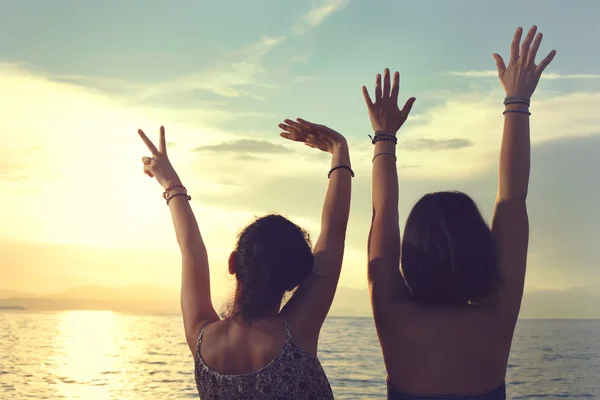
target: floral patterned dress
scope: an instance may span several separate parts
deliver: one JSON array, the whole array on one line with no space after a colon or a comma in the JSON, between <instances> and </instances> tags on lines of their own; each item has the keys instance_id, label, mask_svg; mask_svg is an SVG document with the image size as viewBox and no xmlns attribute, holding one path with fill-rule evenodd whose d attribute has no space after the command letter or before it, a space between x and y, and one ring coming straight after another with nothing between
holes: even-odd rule
<instances>
[{"instance_id":1,"label":"floral patterned dress","mask_svg":"<svg viewBox=\"0 0 600 400\"><path fill-rule=\"evenodd\" d=\"M196 349L195 366L195 380L201 400L259 400L302 400L333 399L333 395L330 385L323 369L318 359L293 342L289 325L286 320L287 341L279 355L267 365L256 372L240 375L231 375L221 374L213 370L205 364L200 354L200 346L203 337L204 329L200 332Z\"/></svg>"}]
</instances>

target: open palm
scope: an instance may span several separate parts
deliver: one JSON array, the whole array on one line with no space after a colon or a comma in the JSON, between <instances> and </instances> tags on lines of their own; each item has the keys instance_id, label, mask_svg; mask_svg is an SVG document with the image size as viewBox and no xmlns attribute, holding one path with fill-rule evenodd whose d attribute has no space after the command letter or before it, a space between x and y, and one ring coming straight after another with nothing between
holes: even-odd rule
<instances>
[{"instance_id":1,"label":"open palm","mask_svg":"<svg viewBox=\"0 0 600 400\"><path fill-rule=\"evenodd\" d=\"M346 145L346 139L339 133L323 125L315 124L299 118L295 121L287 119L278 126L285 131L280 134L281 137L294 141L301 142L310 147L319 149L326 152L333 153L338 147Z\"/></svg>"}]
</instances>

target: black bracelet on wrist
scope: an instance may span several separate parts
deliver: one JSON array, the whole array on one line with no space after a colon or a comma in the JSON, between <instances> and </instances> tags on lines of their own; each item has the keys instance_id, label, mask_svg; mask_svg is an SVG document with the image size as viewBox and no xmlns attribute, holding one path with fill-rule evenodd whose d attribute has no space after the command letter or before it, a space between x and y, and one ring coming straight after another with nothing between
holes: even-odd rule
<instances>
[{"instance_id":1,"label":"black bracelet on wrist","mask_svg":"<svg viewBox=\"0 0 600 400\"><path fill-rule=\"evenodd\" d=\"M329 179L333 171L340 169L346 169L350 171L352 177L356 176L355 175L355 174L351 168L349 166L345 165L342 165L334 167L329 171L328 175L328 179Z\"/></svg>"},{"instance_id":2,"label":"black bracelet on wrist","mask_svg":"<svg viewBox=\"0 0 600 400\"><path fill-rule=\"evenodd\" d=\"M530 116L531 114L531 112L525 110L513 109L508 109L504 111L503 110L503 115L505 115L508 113L521 113L526 114Z\"/></svg>"},{"instance_id":3,"label":"black bracelet on wrist","mask_svg":"<svg viewBox=\"0 0 600 400\"><path fill-rule=\"evenodd\" d=\"M369 138L371 138L372 144L376 144L379 141L391 141L395 144L397 144L397 138L395 135L382 133L380 134L375 134L374 136L368 135Z\"/></svg>"}]
</instances>

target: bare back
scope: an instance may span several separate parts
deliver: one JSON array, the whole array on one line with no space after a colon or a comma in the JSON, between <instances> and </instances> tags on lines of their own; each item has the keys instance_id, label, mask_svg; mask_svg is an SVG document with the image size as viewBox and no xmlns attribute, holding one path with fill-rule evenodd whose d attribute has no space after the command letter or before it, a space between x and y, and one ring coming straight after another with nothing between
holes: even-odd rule
<instances>
[{"instance_id":1,"label":"bare back","mask_svg":"<svg viewBox=\"0 0 600 400\"><path fill-rule=\"evenodd\" d=\"M267 365L280 354L287 341L287 336L285 326L280 318L260 321L251 326L236 323L230 320L224 320L210 324L205 328L202 343L199 349L200 354L207 366L221 374L230 375L248 374L259 370Z\"/></svg>"},{"instance_id":2,"label":"bare back","mask_svg":"<svg viewBox=\"0 0 600 400\"><path fill-rule=\"evenodd\" d=\"M446 393L451 394L476 395L487 393L503 385L512 335L512 329L495 316L492 310L481 309L473 307L457 308L428 308L409 302L403 302L395 307L396 315L389 315L376 321L377 328L384 355L390 385L409 393L430 394Z\"/></svg>"}]
</instances>

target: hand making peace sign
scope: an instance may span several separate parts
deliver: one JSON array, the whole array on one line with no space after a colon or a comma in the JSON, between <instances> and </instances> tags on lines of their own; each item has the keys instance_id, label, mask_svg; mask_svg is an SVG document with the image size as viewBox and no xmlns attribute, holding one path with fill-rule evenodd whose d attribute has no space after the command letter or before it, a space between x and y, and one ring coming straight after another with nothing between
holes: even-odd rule
<instances>
[{"instance_id":1,"label":"hand making peace sign","mask_svg":"<svg viewBox=\"0 0 600 400\"><path fill-rule=\"evenodd\" d=\"M167 156L165 133L165 129L161 125L160 130L159 147L158 149L140 128L138 133L150 151L152 155L151 157L143 157L142 161L144 165L143 170L149 177L155 177L159 184L166 189L174 185L180 185L181 183L179 178Z\"/></svg>"}]
</instances>

